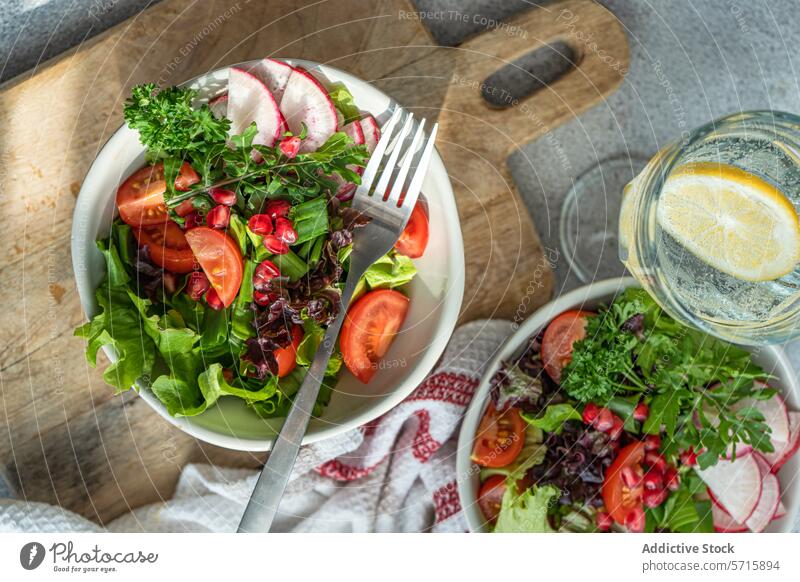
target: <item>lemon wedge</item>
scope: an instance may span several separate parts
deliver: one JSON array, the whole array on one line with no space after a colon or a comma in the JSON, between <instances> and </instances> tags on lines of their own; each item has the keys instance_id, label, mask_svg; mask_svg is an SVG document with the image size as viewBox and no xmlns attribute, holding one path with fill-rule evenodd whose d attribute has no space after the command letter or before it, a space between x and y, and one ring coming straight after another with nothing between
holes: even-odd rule
<instances>
[{"instance_id":1,"label":"lemon wedge","mask_svg":"<svg viewBox=\"0 0 800 582\"><path fill-rule=\"evenodd\" d=\"M779 190L759 177L729 165L702 162L686 164L669 176L665 182L656 212L659 225L689 251L714 268L740 280L756 282L773 280L792 272L800 259L800 221L792 204Z\"/></svg>"}]
</instances>

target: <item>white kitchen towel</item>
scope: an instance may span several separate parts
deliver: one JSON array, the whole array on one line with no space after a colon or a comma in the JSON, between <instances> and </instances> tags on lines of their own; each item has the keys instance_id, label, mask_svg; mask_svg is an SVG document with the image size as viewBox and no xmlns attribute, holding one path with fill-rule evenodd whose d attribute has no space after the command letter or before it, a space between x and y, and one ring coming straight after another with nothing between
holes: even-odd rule
<instances>
[{"instance_id":1,"label":"white kitchen towel","mask_svg":"<svg viewBox=\"0 0 800 582\"><path fill-rule=\"evenodd\" d=\"M435 371L401 404L369 424L328 440L303 447L276 519L275 531L365 532L374 531L467 531L456 488L455 453L458 426L484 369L513 328L507 321L475 321L457 329ZM109 523L106 531L189 532L228 532L235 531L258 475L253 471L198 465L185 466L171 500L139 508ZM0 500L0 531L53 532L104 531L100 526L59 507L16 500Z\"/></svg>"}]
</instances>

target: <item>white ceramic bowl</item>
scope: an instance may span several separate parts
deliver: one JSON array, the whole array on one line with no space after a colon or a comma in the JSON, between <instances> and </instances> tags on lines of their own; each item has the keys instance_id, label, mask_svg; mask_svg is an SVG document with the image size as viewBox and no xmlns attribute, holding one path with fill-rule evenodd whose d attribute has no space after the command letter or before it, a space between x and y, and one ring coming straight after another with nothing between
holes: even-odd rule
<instances>
[{"instance_id":1,"label":"white ceramic bowl","mask_svg":"<svg viewBox=\"0 0 800 582\"><path fill-rule=\"evenodd\" d=\"M304 444L330 437L370 421L397 405L423 380L441 355L455 326L461 305L464 283L464 254L458 214L447 172L438 153L434 154L423 188L429 204L431 231L425 256L415 261L419 274L409 286L410 308L406 321L385 359L387 366L379 371L368 385L362 384L346 371L342 373L330 403L321 418L312 420ZM95 290L105 275L105 261L94 244L97 239L107 237L116 211L114 202L116 189L123 180L144 164L144 148L139 142L137 133L124 126L113 134L94 161L82 185L74 213L71 242L74 269L81 303L88 318L96 314ZM155 396L144 386L139 386L141 395L158 413L174 425L201 440L227 448L250 451L268 451L283 419L261 420L237 398L222 398L217 406L196 417L173 419ZM350 90L359 108L384 124L398 103L373 86L339 69L303 60L286 60L311 71L323 82L342 83ZM219 94L227 85L227 66L188 82L205 98ZM233 65L247 67L257 61ZM107 350L106 354L113 360L114 354Z\"/></svg>"},{"instance_id":2,"label":"white ceramic bowl","mask_svg":"<svg viewBox=\"0 0 800 582\"><path fill-rule=\"evenodd\" d=\"M487 532L486 522L476 502L480 468L470 460L474 437L489 400L490 380L504 361L509 361L521 354L528 339L537 334L557 315L569 309L595 309L598 305L610 303L615 296L626 288L639 286L634 278L615 278L581 287L563 295L545 305L525 320L506 342L488 366L466 413L459 435L457 457L457 476L459 496L470 530L474 532ZM754 361L777 378L770 383L781 391L790 409L800 410L800 387L791 364L781 348L774 346L751 349ZM788 511L783 518L772 522L767 529L768 532L790 532L795 516L800 508L800 480L797 476L800 465L800 458L796 455L780 470L782 500Z\"/></svg>"}]
</instances>

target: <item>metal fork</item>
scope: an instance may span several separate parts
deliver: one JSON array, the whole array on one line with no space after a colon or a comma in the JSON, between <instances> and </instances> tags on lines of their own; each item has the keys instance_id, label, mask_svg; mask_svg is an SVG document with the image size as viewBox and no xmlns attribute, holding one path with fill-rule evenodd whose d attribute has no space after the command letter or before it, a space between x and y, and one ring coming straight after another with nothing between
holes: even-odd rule
<instances>
[{"instance_id":1,"label":"metal fork","mask_svg":"<svg viewBox=\"0 0 800 582\"><path fill-rule=\"evenodd\" d=\"M424 120L420 123L411 143L408 143L414 122L412 114L408 114L401 127L402 109L398 108L384 127L382 136L367 165L353 200L353 207L371 220L364 226L355 230L349 270L342 294L339 313L327 330L289 412L267 461L260 475L238 528L238 532L267 532L271 527L305 434L320 387L356 285L366 270L393 247L406 225L416 202L431 158L438 125L434 125L420 155L419 151L424 138ZM406 185L414 158L418 159L415 170Z\"/></svg>"}]
</instances>

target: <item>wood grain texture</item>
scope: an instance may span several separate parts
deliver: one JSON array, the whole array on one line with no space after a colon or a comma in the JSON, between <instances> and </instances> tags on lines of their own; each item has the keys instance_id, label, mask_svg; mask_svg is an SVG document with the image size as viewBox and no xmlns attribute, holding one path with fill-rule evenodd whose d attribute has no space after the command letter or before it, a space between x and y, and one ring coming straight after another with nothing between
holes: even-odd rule
<instances>
[{"instance_id":1,"label":"wood grain texture","mask_svg":"<svg viewBox=\"0 0 800 582\"><path fill-rule=\"evenodd\" d=\"M529 310L549 299L553 280L530 220L511 181L505 161L510 152L602 99L617 86L622 77L579 41L577 31L593 34L592 42L627 65L627 48L621 27L604 9L589 2L574 0L523 14L514 21L526 34L510 35L501 28L478 36L455 48L437 47L404 0L388 0L366 3L354 0L306 1L167 0L27 75L0 87L0 179L6 228L0 229L0 300L7 310L0 348L0 460L17 479L16 486L26 499L56 503L101 523L139 505L170 496L181 466L195 459L235 466L259 466L264 456L233 452L199 443L162 420L134 393L115 398L102 381L103 357L95 370L85 365L83 341L72 337L72 329L83 320L72 273L69 239L74 202L87 169L105 140L121 123L121 105L131 86L144 81L178 82L226 64L269 55L303 58L331 64L371 81L409 107L442 123L439 146L455 188L465 242L467 281L462 320L501 315L511 317L523 303ZM481 80L495 69L555 37L565 39L581 57L576 70L521 104L501 111L489 110L476 90L457 79ZM566 28L563 9L578 17Z\"/></svg>"}]
</instances>

